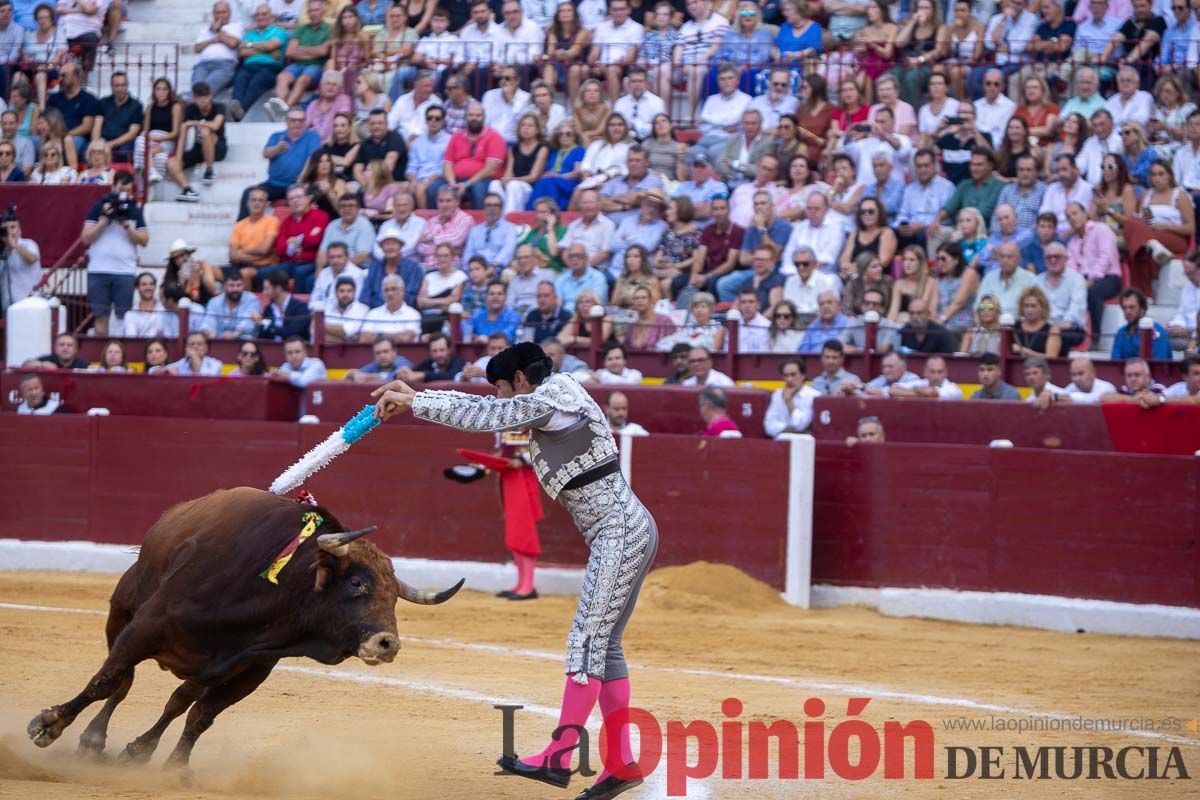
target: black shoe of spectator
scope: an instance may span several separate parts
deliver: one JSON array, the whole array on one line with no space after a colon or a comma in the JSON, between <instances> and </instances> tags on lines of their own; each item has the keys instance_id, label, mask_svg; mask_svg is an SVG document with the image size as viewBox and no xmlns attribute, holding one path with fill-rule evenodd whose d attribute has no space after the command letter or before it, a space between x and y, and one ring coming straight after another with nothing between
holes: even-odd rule
<instances>
[{"instance_id":1,"label":"black shoe of spectator","mask_svg":"<svg viewBox=\"0 0 1200 800\"><path fill-rule=\"evenodd\" d=\"M212 186L215 181L215 176L213 168L205 168L201 183L206 186Z\"/></svg>"},{"instance_id":2,"label":"black shoe of spectator","mask_svg":"<svg viewBox=\"0 0 1200 800\"><path fill-rule=\"evenodd\" d=\"M192 187L188 186L183 189L174 199L178 202L184 202L197 203L201 201L201 197Z\"/></svg>"}]
</instances>

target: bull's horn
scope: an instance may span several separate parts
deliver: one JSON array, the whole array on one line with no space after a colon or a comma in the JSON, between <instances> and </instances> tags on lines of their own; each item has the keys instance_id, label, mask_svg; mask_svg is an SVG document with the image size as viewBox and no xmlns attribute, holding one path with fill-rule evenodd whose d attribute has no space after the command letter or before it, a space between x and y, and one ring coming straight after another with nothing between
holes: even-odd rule
<instances>
[{"instance_id":1,"label":"bull's horn","mask_svg":"<svg viewBox=\"0 0 1200 800\"><path fill-rule=\"evenodd\" d=\"M465 578L459 580L454 586L439 592L431 592L417 589L407 584L404 580L396 577L400 588L400 597L412 603L430 605L443 603L455 595L465 583Z\"/></svg>"},{"instance_id":2,"label":"bull's horn","mask_svg":"<svg viewBox=\"0 0 1200 800\"><path fill-rule=\"evenodd\" d=\"M377 530L377 526L370 526L360 530L318 535L317 543L321 549L339 558L346 557L349 552L349 544L353 541Z\"/></svg>"}]
</instances>

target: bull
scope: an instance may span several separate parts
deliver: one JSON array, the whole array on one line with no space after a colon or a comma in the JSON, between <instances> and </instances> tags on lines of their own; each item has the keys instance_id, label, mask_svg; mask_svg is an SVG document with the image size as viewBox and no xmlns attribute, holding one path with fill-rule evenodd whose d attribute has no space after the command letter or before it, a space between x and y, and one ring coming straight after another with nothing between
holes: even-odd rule
<instances>
[{"instance_id":1,"label":"bull","mask_svg":"<svg viewBox=\"0 0 1200 800\"><path fill-rule=\"evenodd\" d=\"M196 741L222 711L256 691L282 657L306 657L331 666L354 656L371 665L392 661L400 650L395 611L397 599L425 605L443 603L457 593L464 581L436 594L415 589L396 577L389 557L362 537L374 528L348 532L325 508L308 506L261 491L244 487L216 493L169 508L147 533L135 564L123 574L111 598L106 630L109 656L78 697L41 711L28 725L28 734L37 746L48 747L90 704L104 699L105 704L80 737L80 751L100 754L105 748L109 720L132 686L136 664L151 659L183 681L170 697L157 723L125 747L123 760L148 761L170 722L187 712L185 729L167 764L185 769ZM267 572L303 529L308 511L318 514L321 522L270 581Z\"/></svg>"}]
</instances>

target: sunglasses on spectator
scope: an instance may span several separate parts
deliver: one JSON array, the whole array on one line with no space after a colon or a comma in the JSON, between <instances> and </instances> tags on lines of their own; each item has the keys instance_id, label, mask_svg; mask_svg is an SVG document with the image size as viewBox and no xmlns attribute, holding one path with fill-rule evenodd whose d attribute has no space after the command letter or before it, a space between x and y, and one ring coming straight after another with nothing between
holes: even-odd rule
<instances>
[{"instance_id":1,"label":"sunglasses on spectator","mask_svg":"<svg viewBox=\"0 0 1200 800\"><path fill-rule=\"evenodd\" d=\"M1122 130L1120 135L1125 136L1134 135L1136 131L1130 130Z\"/></svg>"},{"instance_id":2,"label":"sunglasses on spectator","mask_svg":"<svg viewBox=\"0 0 1200 800\"><path fill-rule=\"evenodd\" d=\"M859 210L860 215L865 215L869 214L873 215L877 213L875 209L871 208L864 208Z\"/></svg>"},{"instance_id":3,"label":"sunglasses on spectator","mask_svg":"<svg viewBox=\"0 0 1200 800\"><path fill-rule=\"evenodd\" d=\"M775 313L775 319L792 319L793 315L790 313Z\"/></svg>"},{"instance_id":4,"label":"sunglasses on spectator","mask_svg":"<svg viewBox=\"0 0 1200 800\"><path fill-rule=\"evenodd\" d=\"M869 300L863 300L861 304L863 308L870 307L877 307L882 305L881 301Z\"/></svg>"},{"instance_id":5,"label":"sunglasses on spectator","mask_svg":"<svg viewBox=\"0 0 1200 800\"><path fill-rule=\"evenodd\" d=\"M440 121L444 119L444 116L440 114L430 114L426 116L427 121Z\"/></svg>"},{"instance_id":6,"label":"sunglasses on spectator","mask_svg":"<svg viewBox=\"0 0 1200 800\"><path fill-rule=\"evenodd\" d=\"M710 199L713 200L728 200L730 196L725 192L717 192L719 193L714 193Z\"/></svg>"},{"instance_id":7,"label":"sunglasses on spectator","mask_svg":"<svg viewBox=\"0 0 1200 800\"><path fill-rule=\"evenodd\" d=\"M238 354L239 357L253 357L258 355L257 351L241 350Z\"/></svg>"},{"instance_id":8,"label":"sunglasses on spectator","mask_svg":"<svg viewBox=\"0 0 1200 800\"><path fill-rule=\"evenodd\" d=\"M802 260L798 260L795 262L797 266L811 266L814 262L810 259L804 259Z\"/></svg>"},{"instance_id":9,"label":"sunglasses on spectator","mask_svg":"<svg viewBox=\"0 0 1200 800\"><path fill-rule=\"evenodd\" d=\"M979 304L976 306L976 310L983 311L991 311L996 309L996 305L989 303L985 303L983 304Z\"/></svg>"}]
</instances>

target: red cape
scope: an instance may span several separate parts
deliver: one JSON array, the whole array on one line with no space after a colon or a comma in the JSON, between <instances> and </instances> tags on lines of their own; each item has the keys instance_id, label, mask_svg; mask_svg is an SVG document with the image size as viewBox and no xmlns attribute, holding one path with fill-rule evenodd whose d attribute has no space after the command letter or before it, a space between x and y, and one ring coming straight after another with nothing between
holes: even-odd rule
<instances>
[{"instance_id":1,"label":"red cape","mask_svg":"<svg viewBox=\"0 0 1200 800\"><path fill-rule=\"evenodd\" d=\"M540 488L532 467L513 468L508 459L488 453L459 448L458 452L462 457L483 466L500 474L505 520L505 544L510 551L532 557L539 557L541 550L536 525L544 516L540 498Z\"/></svg>"}]
</instances>

